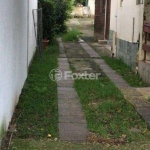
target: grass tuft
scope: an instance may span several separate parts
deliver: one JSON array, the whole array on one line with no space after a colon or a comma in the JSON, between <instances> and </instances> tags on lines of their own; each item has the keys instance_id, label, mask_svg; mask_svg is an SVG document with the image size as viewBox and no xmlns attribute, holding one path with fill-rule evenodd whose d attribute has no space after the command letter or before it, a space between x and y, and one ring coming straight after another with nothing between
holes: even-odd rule
<instances>
[{"instance_id":1,"label":"grass tuft","mask_svg":"<svg viewBox=\"0 0 150 150\"><path fill-rule=\"evenodd\" d=\"M78 37L80 34L81 33L77 30L73 29L72 31L68 31L67 33L62 36L62 40L66 42L69 41L78 41Z\"/></svg>"}]
</instances>

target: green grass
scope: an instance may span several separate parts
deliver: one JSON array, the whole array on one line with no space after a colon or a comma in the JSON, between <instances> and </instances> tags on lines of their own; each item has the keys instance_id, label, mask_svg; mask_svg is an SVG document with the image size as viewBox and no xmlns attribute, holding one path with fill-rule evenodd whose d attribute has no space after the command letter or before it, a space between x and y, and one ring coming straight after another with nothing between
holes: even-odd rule
<instances>
[{"instance_id":1,"label":"green grass","mask_svg":"<svg viewBox=\"0 0 150 150\"><path fill-rule=\"evenodd\" d=\"M135 87L145 87L146 85L147 84L143 82L139 75L134 73L131 69L132 68L128 67L125 63L124 64L122 60L114 59L116 58L111 58L108 56L104 56L102 57L108 65L119 73L124 79L125 80L132 86Z\"/></svg>"},{"instance_id":2,"label":"green grass","mask_svg":"<svg viewBox=\"0 0 150 150\"><path fill-rule=\"evenodd\" d=\"M56 142L49 140L44 139L44 140L37 141L28 139L29 140L13 140L12 144L9 150L148 150L150 145L148 144L150 143L141 142L133 143L129 143L125 145L114 145L92 144L77 144L73 143L65 142L58 141Z\"/></svg>"},{"instance_id":3,"label":"green grass","mask_svg":"<svg viewBox=\"0 0 150 150\"><path fill-rule=\"evenodd\" d=\"M73 29L72 31L68 31L67 33L62 36L62 40L66 42L69 41L78 41L78 37L81 33L77 30Z\"/></svg>"},{"instance_id":4,"label":"green grass","mask_svg":"<svg viewBox=\"0 0 150 150\"><path fill-rule=\"evenodd\" d=\"M110 80L106 77L101 77L101 79L97 80L75 80L75 87L78 94L80 98L83 108L85 112L86 118L88 124L88 128L89 128L91 132L98 133L101 137L106 138L116 138L114 139L120 138L125 135L127 139L128 142L135 141L146 140L146 141L150 140L150 131L146 129L148 128L146 124L140 117L133 107L126 101L121 93ZM141 131L142 132L138 133L131 132L131 128L135 128Z\"/></svg>"},{"instance_id":5,"label":"green grass","mask_svg":"<svg viewBox=\"0 0 150 150\"><path fill-rule=\"evenodd\" d=\"M150 102L150 95L148 98L148 102Z\"/></svg>"},{"instance_id":6,"label":"green grass","mask_svg":"<svg viewBox=\"0 0 150 150\"><path fill-rule=\"evenodd\" d=\"M47 134L51 134L53 138L57 137L58 133L58 129L57 124L58 124L57 103L57 85L55 82L51 81L49 77L49 73L52 69L57 68L58 47L58 43L56 41L48 47L43 53L43 57L41 61L38 54L37 54L34 59L30 69L29 74L21 95L20 98L19 103L17 106L13 122L15 123L17 120L17 132L14 133L14 138L22 138L20 139L31 138L36 139L43 138L47 137Z\"/></svg>"}]
</instances>

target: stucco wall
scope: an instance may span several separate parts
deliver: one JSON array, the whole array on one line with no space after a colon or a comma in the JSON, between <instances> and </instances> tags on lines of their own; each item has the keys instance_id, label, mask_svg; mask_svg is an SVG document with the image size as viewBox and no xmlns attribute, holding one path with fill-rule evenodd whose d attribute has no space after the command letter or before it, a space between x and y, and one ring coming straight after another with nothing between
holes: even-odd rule
<instances>
[{"instance_id":1,"label":"stucco wall","mask_svg":"<svg viewBox=\"0 0 150 150\"><path fill-rule=\"evenodd\" d=\"M141 32L141 28L143 24L143 20L141 23L141 21L143 18L143 11L144 5L142 4L136 5L136 0L124 0L121 8L120 5L120 0L113 0L111 3L111 17L110 26L110 30L117 31L117 37L123 40L130 42L137 42L137 41L139 38L139 33ZM133 30L133 18L135 18L134 31ZM133 35L133 31L134 33L134 38Z\"/></svg>"},{"instance_id":2,"label":"stucco wall","mask_svg":"<svg viewBox=\"0 0 150 150\"><path fill-rule=\"evenodd\" d=\"M36 8L37 8L37 0L6 0L4 1L0 1L0 9L2 13L0 13L0 48L0 83L0 127L4 128L6 131L7 129L10 121L20 94L25 81L27 76L27 70L28 64L31 59L33 55L33 51L35 50L35 44L33 32L33 29L31 13L31 9ZM27 10L29 10L28 5L30 5L30 11ZM0 143L1 141L2 136L0 137ZM30 25L27 23L30 22ZM28 18L30 18L29 22ZM29 17L28 15L29 12ZM0 131L2 130L1 128Z\"/></svg>"},{"instance_id":3,"label":"stucco wall","mask_svg":"<svg viewBox=\"0 0 150 150\"><path fill-rule=\"evenodd\" d=\"M72 15L73 16L77 16L80 17L78 16L82 17L83 15L83 6L76 6L73 8Z\"/></svg>"},{"instance_id":4,"label":"stucco wall","mask_svg":"<svg viewBox=\"0 0 150 150\"><path fill-rule=\"evenodd\" d=\"M94 16L95 14L95 0L90 0L88 1L88 5L90 8L91 16Z\"/></svg>"}]
</instances>

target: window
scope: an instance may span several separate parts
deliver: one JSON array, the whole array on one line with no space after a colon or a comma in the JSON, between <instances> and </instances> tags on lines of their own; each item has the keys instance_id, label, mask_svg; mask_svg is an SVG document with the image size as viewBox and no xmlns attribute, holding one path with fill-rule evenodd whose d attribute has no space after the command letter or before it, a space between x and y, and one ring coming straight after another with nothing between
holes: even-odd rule
<instances>
[{"instance_id":1,"label":"window","mask_svg":"<svg viewBox=\"0 0 150 150\"><path fill-rule=\"evenodd\" d=\"M143 4L143 0L136 0L136 4L138 5L139 4Z\"/></svg>"}]
</instances>

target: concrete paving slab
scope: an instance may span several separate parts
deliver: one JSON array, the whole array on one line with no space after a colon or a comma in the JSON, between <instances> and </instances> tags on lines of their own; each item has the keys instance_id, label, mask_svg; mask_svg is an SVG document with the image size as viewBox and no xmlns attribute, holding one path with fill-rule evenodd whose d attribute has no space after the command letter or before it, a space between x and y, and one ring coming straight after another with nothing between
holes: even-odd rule
<instances>
[{"instance_id":1,"label":"concrete paving slab","mask_svg":"<svg viewBox=\"0 0 150 150\"><path fill-rule=\"evenodd\" d=\"M59 132L59 136L60 140L66 141L77 142L84 142L86 141L87 133L88 133L87 124L85 118L84 113L82 110L81 104L80 104L78 96L73 86L73 80L70 78L65 79L64 76L60 79L62 80L57 81L57 85L58 85L57 89L58 93L58 104ZM62 70L62 75L64 75L65 71L70 71L69 66L68 59L66 58L58 58L58 70L59 68L61 72ZM62 42L61 39L58 39L60 51L60 57L65 56L64 50L65 50ZM84 53L86 52L82 50L78 53L76 50L75 56L81 56L85 54L89 57L87 53ZM67 49L71 49L70 45L76 48L76 46L72 44L68 44L69 48ZM57 79L61 76L60 75L59 73ZM73 53L74 51L70 52Z\"/></svg>"}]
</instances>

